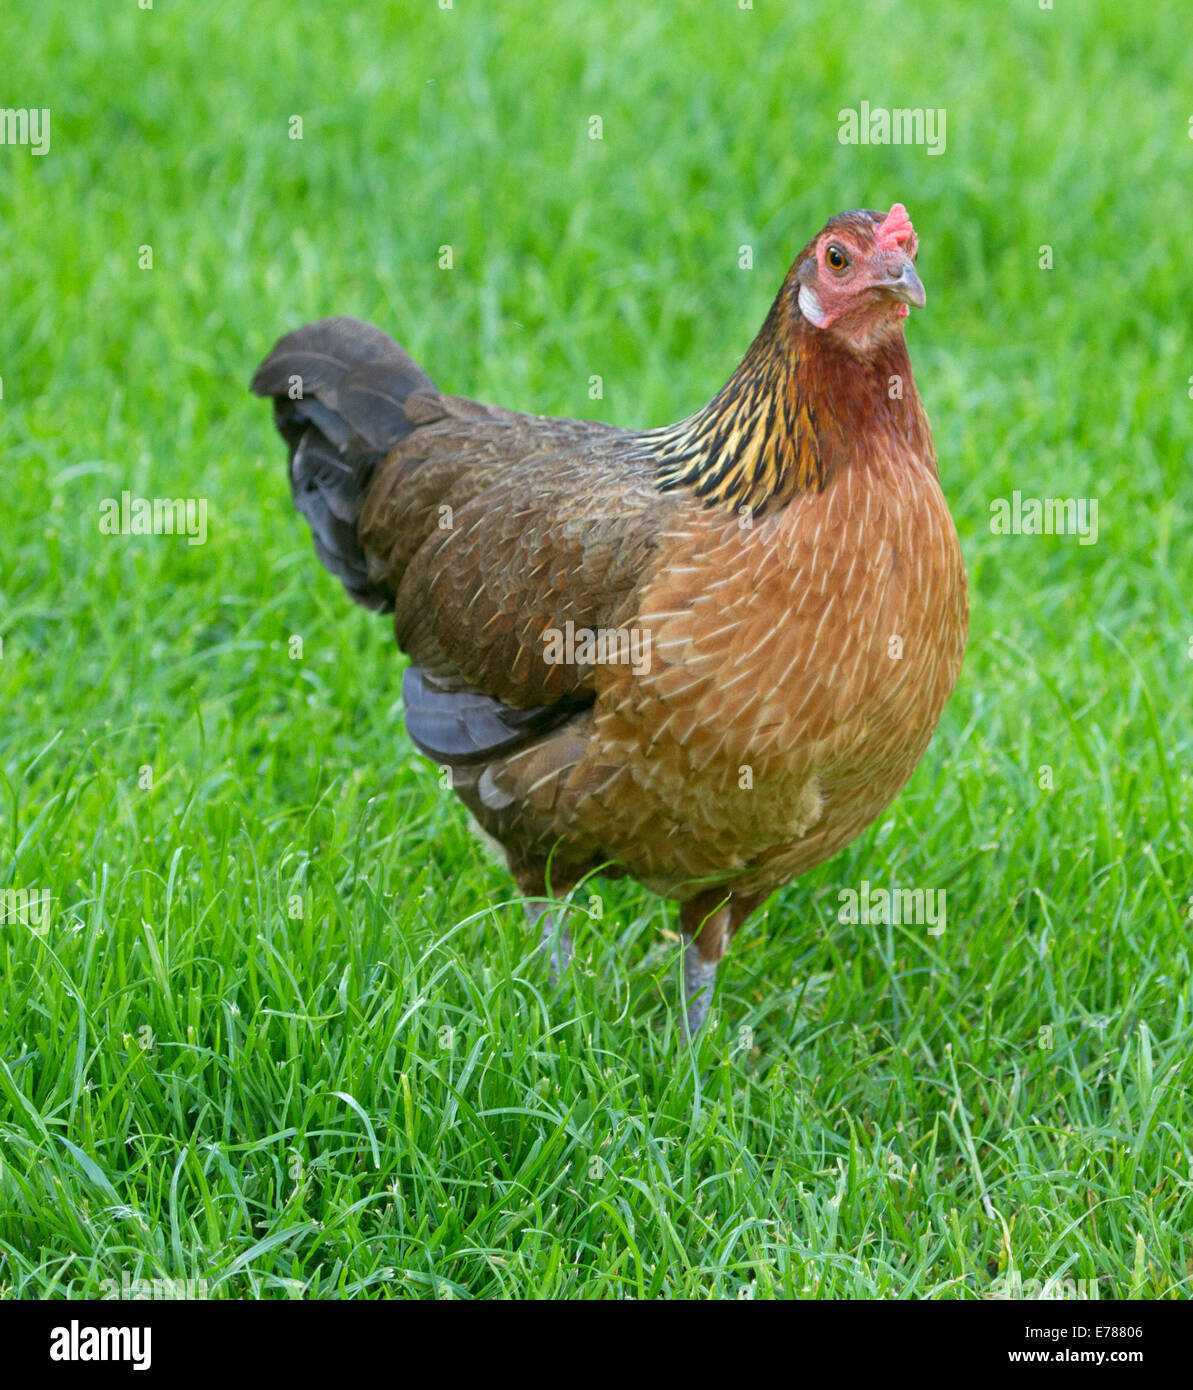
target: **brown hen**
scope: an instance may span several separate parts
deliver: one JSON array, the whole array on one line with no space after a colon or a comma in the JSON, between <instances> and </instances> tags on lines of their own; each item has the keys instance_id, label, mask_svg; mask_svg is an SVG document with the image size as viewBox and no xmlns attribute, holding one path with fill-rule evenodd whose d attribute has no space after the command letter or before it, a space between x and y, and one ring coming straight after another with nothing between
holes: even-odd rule
<instances>
[{"instance_id":1,"label":"brown hen","mask_svg":"<svg viewBox=\"0 0 1193 1390\"><path fill-rule=\"evenodd\" d=\"M394 612L397 642L412 660L402 684L407 731L425 755L451 770L454 790L504 850L533 922L592 871L629 875L679 903L689 1028L704 1021L718 960L743 920L772 892L849 844L890 802L917 766L959 673L968 624L966 574L907 352L902 320L925 296L914 267L918 242L904 208L852 212L835 216L799 255L745 359L711 403L678 425L646 431L524 414L447 395L380 330L349 318L320 320L282 338L254 377L253 391L274 398L276 423L289 446L291 487L323 561L359 603ZM567 932L546 913L542 938L556 942L556 967L571 953Z\"/></svg>"}]
</instances>

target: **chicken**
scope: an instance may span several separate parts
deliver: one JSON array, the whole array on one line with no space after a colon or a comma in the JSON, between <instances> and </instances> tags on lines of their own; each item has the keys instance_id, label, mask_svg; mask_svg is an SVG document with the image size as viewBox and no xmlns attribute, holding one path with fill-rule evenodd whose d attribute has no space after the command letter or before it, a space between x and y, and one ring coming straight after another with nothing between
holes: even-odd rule
<instances>
[{"instance_id":1,"label":"chicken","mask_svg":"<svg viewBox=\"0 0 1193 1390\"><path fill-rule=\"evenodd\" d=\"M918 238L900 203L886 214L861 209L834 216L798 256L754 342L727 384L704 408L674 426L643 430L524 414L441 393L405 352L379 329L349 318L322 319L283 337L255 375L252 390L273 400L276 424L289 447L291 489L322 561L359 604L393 613L397 643L410 659L402 684L406 728L416 747L451 773L454 791L498 844L558 970L571 954L567 927L549 909L590 873L627 874L679 904L688 1030L704 1021L718 963L738 927L769 895L848 845L892 801L920 760L958 676L968 628L967 580L956 532L942 493L929 425L913 383L902 320L926 298L915 268Z\"/></svg>"}]
</instances>

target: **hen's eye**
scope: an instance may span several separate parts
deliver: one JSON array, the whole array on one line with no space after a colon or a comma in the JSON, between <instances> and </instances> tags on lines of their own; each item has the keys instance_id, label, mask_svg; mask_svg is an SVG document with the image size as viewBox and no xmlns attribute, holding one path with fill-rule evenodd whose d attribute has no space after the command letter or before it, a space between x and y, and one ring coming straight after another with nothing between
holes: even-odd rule
<instances>
[{"instance_id":1,"label":"hen's eye","mask_svg":"<svg viewBox=\"0 0 1193 1390\"><path fill-rule=\"evenodd\" d=\"M831 243L826 252L826 260L829 267L835 271L843 270L848 264L848 258L840 246Z\"/></svg>"}]
</instances>

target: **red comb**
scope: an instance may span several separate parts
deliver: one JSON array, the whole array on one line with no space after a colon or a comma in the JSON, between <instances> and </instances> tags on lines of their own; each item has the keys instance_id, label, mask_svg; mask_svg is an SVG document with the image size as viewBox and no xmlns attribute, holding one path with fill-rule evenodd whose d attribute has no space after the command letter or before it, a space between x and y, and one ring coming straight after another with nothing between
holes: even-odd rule
<instances>
[{"instance_id":1,"label":"red comb","mask_svg":"<svg viewBox=\"0 0 1193 1390\"><path fill-rule=\"evenodd\" d=\"M876 234L879 245L885 249L894 250L904 241L914 235L914 229L904 206L900 203L895 203L878 228Z\"/></svg>"}]
</instances>

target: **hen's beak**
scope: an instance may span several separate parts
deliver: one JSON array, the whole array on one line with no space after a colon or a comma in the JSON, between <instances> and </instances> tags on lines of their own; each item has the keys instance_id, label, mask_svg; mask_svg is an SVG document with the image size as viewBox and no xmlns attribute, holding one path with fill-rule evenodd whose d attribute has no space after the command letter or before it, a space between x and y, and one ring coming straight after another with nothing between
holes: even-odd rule
<instances>
[{"instance_id":1,"label":"hen's beak","mask_svg":"<svg viewBox=\"0 0 1193 1390\"><path fill-rule=\"evenodd\" d=\"M888 278L878 283L876 287L888 293L905 304L921 308L926 304L926 293L913 265L909 258L888 266L887 271Z\"/></svg>"}]
</instances>

